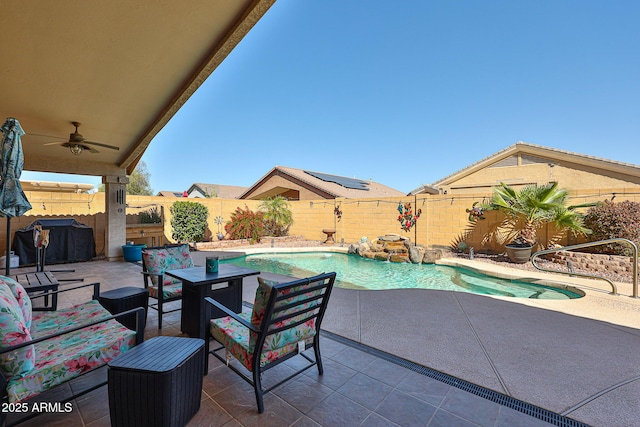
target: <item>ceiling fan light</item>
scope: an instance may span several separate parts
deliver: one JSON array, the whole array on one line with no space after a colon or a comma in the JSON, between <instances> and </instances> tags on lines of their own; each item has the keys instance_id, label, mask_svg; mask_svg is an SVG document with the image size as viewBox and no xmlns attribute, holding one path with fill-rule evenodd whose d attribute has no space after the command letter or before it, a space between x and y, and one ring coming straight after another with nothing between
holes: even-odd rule
<instances>
[{"instance_id":1,"label":"ceiling fan light","mask_svg":"<svg viewBox=\"0 0 640 427\"><path fill-rule=\"evenodd\" d=\"M68 147L73 155L80 155L83 151L83 147L77 144L73 144Z\"/></svg>"}]
</instances>

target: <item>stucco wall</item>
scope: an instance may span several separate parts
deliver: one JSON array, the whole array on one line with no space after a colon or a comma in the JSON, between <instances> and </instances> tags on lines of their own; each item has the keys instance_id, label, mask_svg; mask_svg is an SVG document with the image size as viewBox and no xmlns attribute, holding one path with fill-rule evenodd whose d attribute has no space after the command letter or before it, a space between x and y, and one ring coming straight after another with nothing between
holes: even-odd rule
<instances>
[{"instance_id":1,"label":"stucco wall","mask_svg":"<svg viewBox=\"0 0 640 427\"><path fill-rule=\"evenodd\" d=\"M447 190L447 194L471 194L486 191L490 191L491 187L503 182L512 185L537 183L538 184L545 184L551 181L558 182L560 187L574 191L589 190L599 190L615 188L633 187L640 191L640 178L585 166L572 163L553 160L544 161L540 158L540 163L528 164L522 164L515 166L507 166L487 167L464 177L448 185L438 187ZM549 164L555 165L551 168Z\"/></svg>"},{"instance_id":2,"label":"stucco wall","mask_svg":"<svg viewBox=\"0 0 640 427\"><path fill-rule=\"evenodd\" d=\"M281 191L273 191L277 189L291 189L299 192L299 200L313 200L319 198L318 194L315 193L309 189L292 182L290 179L286 179L281 176L275 175L270 177L261 185L257 187L250 193L246 195L247 199L260 196L266 192L269 194L279 194Z\"/></svg>"},{"instance_id":3,"label":"stucco wall","mask_svg":"<svg viewBox=\"0 0 640 427\"><path fill-rule=\"evenodd\" d=\"M322 229L336 229L335 240L339 243L344 239L345 244L357 242L362 236L372 239L385 233L398 233L421 245L449 247L459 236L477 251L485 249L502 250L500 236L488 241L483 240L495 227L498 217L496 212L488 212L486 220L477 222L473 229L469 229L467 209L476 201L488 200L490 192L485 193L453 195L424 195L395 198L361 199L309 200L290 202L294 223L290 230L290 235L300 235L313 240L325 240ZM40 218L71 217L93 228L96 242L96 253L104 254L105 232L104 194L75 194L36 192L27 192L27 196L33 207L24 217L11 219L12 232ZM236 208L248 206L252 210L258 210L259 201L215 198L207 199L189 199L154 196L127 196L127 215L133 215L153 207L163 208L165 217L165 242L171 242L171 218L170 207L176 201L187 201L200 203L206 206L209 212L207 236L215 235L219 231L214 219L220 215L226 223ZM636 187L584 190L571 192L570 205L609 199L616 195L615 201L630 200L640 202L640 192ZM410 202L414 210L422 209L422 214L414 228L407 232L401 230L397 210L399 202ZM539 232L540 242L544 244L556 234L550 226ZM6 243L6 228L3 224L0 228L0 248L4 248ZM339 221L334 211L337 205L343 215ZM142 238L135 242L151 244L150 240ZM563 244L576 242L563 238L558 243Z\"/></svg>"}]
</instances>

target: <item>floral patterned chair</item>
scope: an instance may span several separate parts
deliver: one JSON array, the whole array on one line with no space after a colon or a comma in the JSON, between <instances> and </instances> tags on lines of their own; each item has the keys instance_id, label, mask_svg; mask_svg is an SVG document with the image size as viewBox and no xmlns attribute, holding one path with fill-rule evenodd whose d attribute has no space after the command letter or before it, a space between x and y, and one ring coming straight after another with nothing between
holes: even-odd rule
<instances>
[{"instance_id":1,"label":"floral patterned chair","mask_svg":"<svg viewBox=\"0 0 640 427\"><path fill-rule=\"evenodd\" d=\"M282 283L266 280L260 277L252 312L248 312L237 314L211 298L205 298L209 311L213 305L224 312L229 316L210 320L209 329L210 334L221 346L211 350L209 340L206 340L206 350L228 366L254 387L259 414L264 411L263 394L269 391L317 364L319 375L323 374L319 337L320 327L336 277L336 273L325 273L313 277ZM304 367L271 387L263 390L261 382L261 373L298 354L305 358L307 362ZM309 346L314 348L315 360L303 352ZM237 367L229 363L231 356L235 357L243 366ZM205 375L208 370L208 358L205 358ZM224 349L226 353L224 357L218 353Z\"/></svg>"},{"instance_id":2,"label":"floral patterned chair","mask_svg":"<svg viewBox=\"0 0 640 427\"><path fill-rule=\"evenodd\" d=\"M157 303L150 303L148 306L158 312L158 329L162 329L162 320L163 314L179 311L182 308L177 308L169 310L164 310L164 304L182 299L182 285L180 280L163 275L168 270L189 268L195 266L189 252L189 244L179 244L177 245L167 245L159 247L150 247L142 250L142 264L144 279L144 287L149 290L149 296L157 301Z\"/></svg>"},{"instance_id":3,"label":"floral patterned chair","mask_svg":"<svg viewBox=\"0 0 640 427\"><path fill-rule=\"evenodd\" d=\"M57 292L67 292L90 286L94 287L94 299L85 303L54 311L33 312L30 298L18 282L8 277L0 276L0 391L3 405L21 403L51 388L68 381L105 364L121 353L143 341L143 330L131 331L114 319L126 313L137 312L140 326L145 310L140 308L113 316L96 301L99 290L99 283L89 284L66 289ZM38 414L19 419L19 423ZM97 388L92 386L87 392ZM3 412L0 417L7 415Z\"/></svg>"}]
</instances>

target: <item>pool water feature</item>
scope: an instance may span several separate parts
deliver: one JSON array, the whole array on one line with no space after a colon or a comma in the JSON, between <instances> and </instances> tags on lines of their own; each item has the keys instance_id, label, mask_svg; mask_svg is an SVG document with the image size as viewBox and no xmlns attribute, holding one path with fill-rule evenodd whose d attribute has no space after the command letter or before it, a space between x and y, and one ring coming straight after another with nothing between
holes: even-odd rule
<instances>
[{"instance_id":1,"label":"pool water feature","mask_svg":"<svg viewBox=\"0 0 640 427\"><path fill-rule=\"evenodd\" d=\"M533 284L528 282L491 277L463 268L425 264L393 263L369 259L349 254L326 252L304 252L302 253L267 253L247 255L220 261L226 263L266 272L296 277L305 277L331 271L337 272L336 286L343 288L363 290L382 290L411 288L445 290L507 297L545 299L575 299L583 295L565 289Z\"/></svg>"}]
</instances>

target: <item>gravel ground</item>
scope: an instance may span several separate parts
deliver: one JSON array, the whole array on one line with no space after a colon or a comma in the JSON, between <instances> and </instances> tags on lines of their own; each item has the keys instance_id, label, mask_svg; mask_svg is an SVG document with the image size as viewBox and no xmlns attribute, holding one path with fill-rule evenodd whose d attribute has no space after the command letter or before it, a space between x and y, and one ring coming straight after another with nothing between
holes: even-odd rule
<instances>
[{"instance_id":1,"label":"gravel ground","mask_svg":"<svg viewBox=\"0 0 640 427\"><path fill-rule=\"evenodd\" d=\"M499 265L503 267L529 271L539 271L529 262L522 264L512 263L506 255L498 255L474 254L474 260ZM275 241L273 247L313 247L324 246L322 241L308 240L292 240L294 241L279 242ZM608 273L603 276L615 282L632 283L632 274L616 274ZM538 264L541 267L554 270L567 271L567 266L560 264L551 262L540 258ZM260 243L249 245L234 246L233 248L224 248L231 250L247 248L268 248L272 247L271 241L268 237ZM445 254L445 257L455 257L469 259L469 254L459 254L450 252ZM592 272L582 269L576 268L575 272L588 273Z\"/></svg>"}]
</instances>

